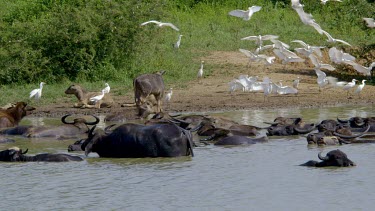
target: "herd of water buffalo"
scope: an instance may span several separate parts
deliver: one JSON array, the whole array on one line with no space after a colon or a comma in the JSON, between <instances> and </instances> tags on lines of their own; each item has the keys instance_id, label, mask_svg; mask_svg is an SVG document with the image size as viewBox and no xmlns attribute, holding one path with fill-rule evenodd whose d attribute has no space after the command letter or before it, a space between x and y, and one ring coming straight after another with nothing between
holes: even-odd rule
<instances>
[{"instance_id":1,"label":"herd of water buffalo","mask_svg":"<svg viewBox=\"0 0 375 211\"><path fill-rule=\"evenodd\" d=\"M13 141L8 138L14 135L29 137L46 137L60 139L66 138L79 140L68 147L68 151L84 151L86 155L94 151L101 157L124 158L149 157L163 157L194 156L194 147L203 147L208 144L221 145L248 145L267 142L270 136L304 135L308 145L336 145L375 142L370 132L375 132L375 118L368 118L354 117L347 120L334 119L324 120L317 124L304 122L302 118L292 118L278 117L272 122L265 122L270 126L260 127L240 124L234 121L219 117L214 117L207 115L172 116L162 112L158 113L143 124L128 123L117 125L111 125L104 129L97 129L96 124L100 122L98 117L93 116L93 120L89 121L84 118L76 118L71 121L66 120L72 116L66 115L61 118L62 125L53 127L39 126L31 126L17 125L21 120L30 111L34 109L23 102L19 102L13 107L0 111L0 126L1 142ZM25 155L27 151L23 151L16 146L0 152L0 161L49 161L53 162L64 161L77 161L84 160L80 157L66 154L40 154L33 156ZM354 166L354 162L348 159L345 153L339 150L332 150L325 157L319 153L320 162L316 161L309 161L301 165L318 167L331 166ZM192 133L196 133L198 138L193 138Z\"/></svg>"},{"instance_id":2,"label":"herd of water buffalo","mask_svg":"<svg viewBox=\"0 0 375 211\"><path fill-rule=\"evenodd\" d=\"M361 143L370 143L375 141L370 133L375 131L375 118L368 118L354 117L347 120L324 120L318 124L312 123L305 123L302 118L294 118L278 117L266 127L260 127L240 124L234 121L223 118L203 115L172 116L162 111L162 102L164 91L164 84L162 76L165 70L157 73L141 75L134 79L134 92L138 115L144 117L153 112L154 116L143 124L128 123L108 126L104 129L95 129L100 119L94 115L91 121L84 118L78 118L68 121L71 115L66 115L61 118L63 124L59 126L31 126L19 125L20 121L30 112L35 109L24 102L20 102L6 109L0 109L0 143L15 142L8 137L15 135L32 138L39 138L74 139L79 140L68 146L68 151L84 151L86 155L94 151L101 157L124 158L194 156L193 147L203 147L208 144L223 145L248 145L267 142L270 136L306 135L307 143L311 145L335 145ZM14 147L0 152L0 161L48 161L52 162L67 161L77 161L84 160L80 157L66 154L40 154L33 156L24 155L28 152ZM318 167L331 166L351 166L355 164L347 158L346 154L339 150L332 150L325 157L319 153L320 162L316 161L309 161L301 165ZM87 92L78 85L72 85L64 93L69 94L74 94L80 102L73 107L94 107L87 101L93 93ZM107 105L103 100L99 105L110 106L111 99ZM197 134L197 138L193 137L192 133ZM265 134L260 131L267 130Z\"/></svg>"}]
</instances>

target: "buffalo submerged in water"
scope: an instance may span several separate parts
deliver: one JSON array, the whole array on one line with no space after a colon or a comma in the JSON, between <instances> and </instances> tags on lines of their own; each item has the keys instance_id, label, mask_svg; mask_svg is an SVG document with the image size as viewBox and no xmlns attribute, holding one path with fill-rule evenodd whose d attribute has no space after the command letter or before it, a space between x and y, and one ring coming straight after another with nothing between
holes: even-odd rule
<instances>
[{"instance_id":1,"label":"buffalo submerged in water","mask_svg":"<svg viewBox=\"0 0 375 211\"><path fill-rule=\"evenodd\" d=\"M122 124L111 132L107 133L101 129L97 129L94 134L95 125L90 131L88 137L81 146L87 156L91 152L96 152L101 157L126 158L153 157L172 157L193 155L193 145L191 132L171 123L172 124L159 124L144 126L146 125L130 124Z\"/></svg>"}]
</instances>

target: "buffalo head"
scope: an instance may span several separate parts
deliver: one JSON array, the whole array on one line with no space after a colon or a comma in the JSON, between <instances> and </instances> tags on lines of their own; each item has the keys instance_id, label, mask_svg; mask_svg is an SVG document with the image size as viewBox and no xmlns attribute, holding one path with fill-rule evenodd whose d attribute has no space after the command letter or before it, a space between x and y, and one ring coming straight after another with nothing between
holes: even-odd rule
<instances>
[{"instance_id":1,"label":"buffalo head","mask_svg":"<svg viewBox=\"0 0 375 211\"><path fill-rule=\"evenodd\" d=\"M22 149L17 148L19 147L13 147L6 150L0 152L0 161L6 161L8 162L19 161L23 154L26 154L28 152L28 148L27 150L23 152Z\"/></svg>"},{"instance_id":2,"label":"buffalo head","mask_svg":"<svg viewBox=\"0 0 375 211\"><path fill-rule=\"evenodd\" d=\"M329 152L328 152L326 156L322 156L320 152L318 155L318 158L323 161L316 165L318 167L331 166L346 167L351 166L355 166L356 164L348 158L346 154L340 150L338 148L337 150L333 150Z\"/></svg>"},{"instance_id":3,"label":"buffalo head","mask_svg":"<svg viewBox=\"0 0 375 211\"><path fill-rule=\"evenodd\" d=\"M94 134L94 132L96 125L90 129L90 130L88 134L88 138L82 143L81 148L84 151L86 156L91 152L93 151L93 145L99 141L101 137L105 135L105 132L101 129L96 130Z\"/></svg>"}]
</instances>

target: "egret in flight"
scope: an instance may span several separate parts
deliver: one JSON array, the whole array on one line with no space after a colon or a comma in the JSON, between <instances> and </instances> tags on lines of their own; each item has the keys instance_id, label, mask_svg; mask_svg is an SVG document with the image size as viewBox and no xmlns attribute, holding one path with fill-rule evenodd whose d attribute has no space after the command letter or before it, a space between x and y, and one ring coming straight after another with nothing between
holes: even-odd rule
<instances>
[{"instance_id":1,"label":"egret in flight","mask_svg":"<svg viewBox=\"0 0 375 211\"><path fill-rule=\"evenodd\" d=\"M258 6L251 6L253 7L249 7L247 11L241 10L234 10L229 12L229 15L242 18L247 21L250 20L250 19L254 13L260 11L262 7Z\"/></svg>"},{"instance_id":2,"label":"egret in flight","mask_svg":"<svg viewBox=\"0 0 375 211\"><path fill-rule=\"evenodd\" d=\"M323 34L324 34L326 35L328 39L327 42L331 42L334 43L339 42L346 45L351 46L348 42L338 39L333 38L329 33L323 30L322 29Z\"/></svg>"},{"instance_id":3,"label":"egret in flight","mask_svg":"<svg viewBox=\"0 0 375 211\"><path fill-rule=\"evenodd\" d=\"M35 89L30 92L30 97L28 98L30 98L34 97L35 99L35 100L39 101L42 95L42 93L43 85L47 83L43 82L42 82L40 83L40 87L39 89Z\"/></svg>"},{"instance_id":4,"label":"egret in flight","mask_svg":"<svg viewBox=\"0 0 375 211\"><path fill-rule=\"evenodd\" d=\"M176 26L171 23L165 23L153 20L152 20L145 22L140 25L142 26L146 25L150 23L155 23L158 27L162 27L166 26L170 27L175 30L178 31L180 30L176 27Z\"/></svg>"},{"instance_id":5,"label":"egret in flight","mask_svg":"<svg viewBox=\"0 0 375 211\"><path fill-rule=\"evenodd\" d=\"M371 28L375 28L375 22L373 18L363 18L363 20L367 23L367 27Z\"/></svg>"}]
</instances>

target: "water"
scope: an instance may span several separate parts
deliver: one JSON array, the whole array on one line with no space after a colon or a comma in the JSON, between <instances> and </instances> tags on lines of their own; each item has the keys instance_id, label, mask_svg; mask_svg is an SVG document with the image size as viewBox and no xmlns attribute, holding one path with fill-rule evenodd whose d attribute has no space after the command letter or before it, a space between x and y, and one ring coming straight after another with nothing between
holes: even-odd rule
<instances>
[{"instance_id":1,"label":"water","mask_svg":"<svg viewBox=\"0 0 375 211\"><path fill-rule=\"evenodd\" d=\"M372 210L372 202L375 197L373 177L375 173L374 163L375 157L375 144L366 144L320 147L307 147L306 138L301 136L273 138L267 143L241 147L227 147L209 146L195 149L195 157L169 158L116 159L98 158L96 154L91 154L84 162L54 163L0 163L1 190L0 195L1 201L0 206L1 210L168 210L335 210ZM345 118L353 116L375 116L372 107L357 107L309 109L246 111L219 113L213 113L214 116L225 116L242 123L263 126L263 121L271 121L278 116L301 116L309 122L318 122L323 119L340 117ZM317 155L320 151L326 152L338 148L345 152L358 166L347 168L313 168L298 166L311 159L318 160ZM44 152L59 152L67 153L67 145L75 140L60 141L17 138L16 143L1 145L0 150L16 145L24 149L29 148L29 154ZM28 118L23 120L23 124L56 124L60 120ZM81 152L76 155L84 156Z\"/></svg>"}]
</instances>

